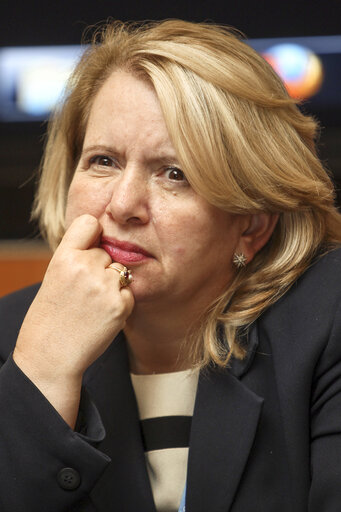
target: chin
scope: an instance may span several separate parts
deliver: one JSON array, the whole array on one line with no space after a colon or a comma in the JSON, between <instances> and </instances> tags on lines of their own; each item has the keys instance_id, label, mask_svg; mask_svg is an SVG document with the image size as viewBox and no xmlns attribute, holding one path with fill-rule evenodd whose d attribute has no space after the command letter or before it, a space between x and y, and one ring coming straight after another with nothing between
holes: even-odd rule
<instances>
[{"instance_id":1,"label":"chin","mask_svg":"<svg viewBox=\"0 0 341 512\"><path fill-rule=\"evenodd\" d=\"M130 287L134 296L135 301L135 305L151 303L155 301L159 302L162 301L162 295L159 290L153 290L148 287L147 282L145 286L141 282L137 283L133 282Z\"/></svg>"}]
</instances>

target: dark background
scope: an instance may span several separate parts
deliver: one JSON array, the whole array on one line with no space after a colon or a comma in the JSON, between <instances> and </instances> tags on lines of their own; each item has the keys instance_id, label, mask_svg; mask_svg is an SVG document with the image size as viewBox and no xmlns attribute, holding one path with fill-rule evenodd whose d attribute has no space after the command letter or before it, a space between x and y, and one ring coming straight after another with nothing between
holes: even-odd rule
<instances>
[{"instance_id":1,"label":"dark background","mask_svg":"<svg viewBox=\"0 0 341 512\"><path fill-rule=\"evenodd\" d=\"M192 1L168 0L162 1L150 0L140 1L122 0L44 1L0 0L0 46L44 45L59 44L79 44L86 27L110 17L123 20L141 20L148 19L181 18L191 21L211 20L215 22L235 26L251 38L328 35L341 34L341 0L292 0L282 1L204 0ZM35 236L36 228L28 222L34 187L33 174L39 163L43 145L43 136L46 130L45 123L0 123L0 239L9 239ZM337 187L341 190L341 116L334 115L332 119L320 117L322 128L319 149L321 157L333 174Z\"/></svg>"}]
</instances>

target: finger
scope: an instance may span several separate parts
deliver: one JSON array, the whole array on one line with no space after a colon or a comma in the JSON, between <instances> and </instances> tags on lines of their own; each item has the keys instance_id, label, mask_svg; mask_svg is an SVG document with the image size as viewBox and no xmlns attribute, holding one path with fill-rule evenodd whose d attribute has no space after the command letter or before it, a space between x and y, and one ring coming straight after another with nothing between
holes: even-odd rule
<instances>
[{"instance_id":1,"label":"finger","mask_svg":"<svg viewBox=\"0 0 341 512\"><path fill-rule=\"evenodd\" d=\"M93 256L94 259L105 268L109 268L107 267L112 263L112 259L108 253L103 249L98 247L93 247L88 250L89 255Z\"/></svg>"},{"instance_id":2,"label":"finger","mask_svg":"<svg viewBox=\"0 0 341 512\"><path fill-rule=\"evenodd\" d=\"M120 283L122 287L128 286L132 282L133 278L131 270L124 266L118 263L114 262L109 265L108 264L107 270L112 270L118 273L120 277Z\"/></svg>"},{"instance_id":3,"label":"finger","mask_svg":"<svg viewBox=\"0 0 341 512\"><path fill-rule=\"evenodd\" d=\"M84 214L75 219L67 230L61 242L60 246L75 249L85 250L88 249L98 241L102 231L102 227L96 218L88 214Z\"/></svg>"},{"instance_id":4,"label":"finger","mask_svg":"<svg viewBox=\"0 0 341 512\"><path fill-rule=\"evenodd\" d=\"M126 306L127 316L128 318L132 312L134 307L135 299L134 301L134 296L131 289L128 287L125 287L121 288L121 296L124 301Z\"/></svg>"},{"instance_id":5,"label":"finger","mask_svg":"<svg viewBox=\"0 0 341 512\"><path fill-rule=\"evenodd\" d=\"M118 262L113 261L106 267L109 269L116 270L118 272L123 271L126 267L122 264Z\"/></svg>"}]
</instances>

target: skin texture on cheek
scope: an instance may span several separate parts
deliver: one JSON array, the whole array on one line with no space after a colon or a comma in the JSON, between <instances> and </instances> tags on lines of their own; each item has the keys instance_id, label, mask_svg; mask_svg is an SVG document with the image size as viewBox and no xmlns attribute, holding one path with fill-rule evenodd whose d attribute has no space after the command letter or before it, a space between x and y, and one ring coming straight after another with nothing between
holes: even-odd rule
<instances>
[{"instance_id":1,"label":"skin texture on cheek","mask_svg":"<svg viewBox=\"0 0 341 512\"><path fill-rule=\"evenodd\" d=\"M97 182L93 182L90 187L85 177L76 171L68 193L65 219L66 217L66 229L70 225L75 218L85 213L89 213L99 219L102 214L104 209L104 205L110 201L112 187L108 186L103 186L103 183Z\"/></svg>"}]
</instances>

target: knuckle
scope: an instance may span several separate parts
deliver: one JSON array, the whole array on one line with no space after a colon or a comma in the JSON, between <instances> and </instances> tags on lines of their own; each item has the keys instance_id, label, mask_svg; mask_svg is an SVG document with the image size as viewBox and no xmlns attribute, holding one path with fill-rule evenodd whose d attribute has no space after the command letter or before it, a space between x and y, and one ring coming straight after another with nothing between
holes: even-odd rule
<instances>
[{"instance_id":1,"label":"knuckle","mask_svg":"<svg viewBox=\"0 0 341 512\"><path fill-rule=\"evenodd\" d=\"M58 266L65 272L77 273L84 267L84 263L77 258L77 255L72 251L63 251L57 261Z\"/></svg>"},{"instance_id":2,"label":"knuckle","mask_svg":"<svg viewBox=\"0 0 341 512\"><path fill-rule=\"evenodd\" d=\"M115 313L116 317L120 322L124 321L124 323L126 319L130 313L130 308L127 307L126 301L122 300L122 297L115 306Z\"/></svg>"}]
</instances>

